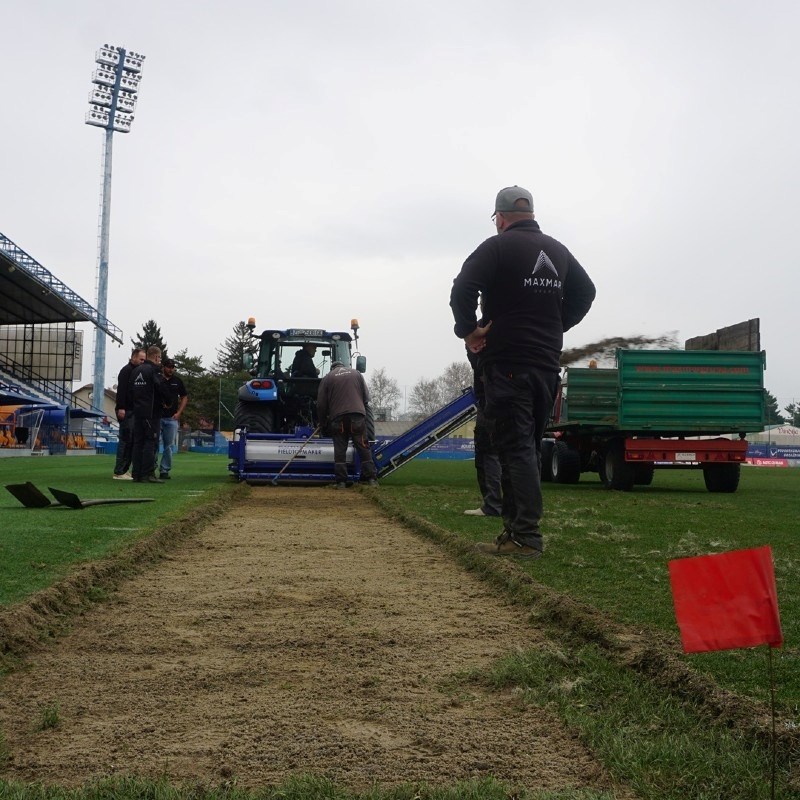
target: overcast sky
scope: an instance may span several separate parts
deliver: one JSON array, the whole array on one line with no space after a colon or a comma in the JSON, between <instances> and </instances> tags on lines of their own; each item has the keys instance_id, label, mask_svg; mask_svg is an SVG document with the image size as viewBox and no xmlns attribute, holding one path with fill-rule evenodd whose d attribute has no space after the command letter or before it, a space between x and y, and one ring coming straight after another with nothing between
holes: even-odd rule
<instances>
[{"instance_id":1,"label":"overcast sky","mask_svg":"<svg viewBox=\"0 0 800 800\"><path fill-rule=\"evenodd\" d=\"M465 353L452 331L449 289L465 257L493 231L489 219L497 189L516 183L532 190L540 226L569 247L597 285L597 300L584 322L566 335L565 347L574 347L609 336L676 334L680 341L758 316L767 357L766 385L782 407L800 397L797 353L799 289L796 234L800 177L798 106L800 3L704 2L481 0L185 1L5 0L3 12L0 230L95 307L103 131L84 124L96 50L106 42L146 55L134 129L114 136L108 319L124 331L125 347L108 344L107 386L127 358L129 341L151 317L159 324L171 353L186 348L209 366L236 322L254 315L259 328L306 326L347 329L352 316L361 322L360 348L371 370L383 366L409 393L419 378L433 379ZM92 335L87 328L82 382L92 381Z\"/></svg>"}]
</instances>

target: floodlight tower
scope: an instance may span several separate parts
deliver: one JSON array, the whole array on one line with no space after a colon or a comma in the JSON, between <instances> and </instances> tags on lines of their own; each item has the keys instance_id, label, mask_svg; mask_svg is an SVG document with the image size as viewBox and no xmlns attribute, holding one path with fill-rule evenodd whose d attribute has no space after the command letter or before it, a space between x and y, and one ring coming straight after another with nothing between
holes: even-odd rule
<instances>
[{"instance_id":1,"label":"floodlight tower","mask_svg":"<svg viewBox=\"0 0 800 800\"><path fill-rule=\"evenodd\" d=\"M108 266L113 132L128 133L132 126L144 56L138 53L128 52L123 48L105 44L96 53L97 68L92 77L93 86L89 96L90 107L84 122L104 129L103 174L98 265L97 270L97 310L100 318L105 319L107 311ZM105 335L100 327L95 327L94 338L93 408L101 413L105 382L105 364L106 346Z\"/></svg>"}]
</instances>

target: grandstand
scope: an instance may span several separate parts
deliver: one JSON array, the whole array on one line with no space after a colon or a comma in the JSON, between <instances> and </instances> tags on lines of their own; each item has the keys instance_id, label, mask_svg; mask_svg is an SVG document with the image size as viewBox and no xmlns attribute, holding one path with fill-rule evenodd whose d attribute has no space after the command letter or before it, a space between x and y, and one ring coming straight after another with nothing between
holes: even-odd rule
<instances>
[{"instance_id":1,"label":"grandstand","mask_svg":"<svg viewBox=\"0 0 800 800\"><path fill-rule=\"evenodd\" d=\"M14 242L0 232L0 456L94 452L100 442L114 437L115 421L96 415L88 401L73 397L72 388L73 380L79 380L82 355L82 332L75 329L77 323L91 323L122 344L121 331Z\"/></svg>"}]
</instances>

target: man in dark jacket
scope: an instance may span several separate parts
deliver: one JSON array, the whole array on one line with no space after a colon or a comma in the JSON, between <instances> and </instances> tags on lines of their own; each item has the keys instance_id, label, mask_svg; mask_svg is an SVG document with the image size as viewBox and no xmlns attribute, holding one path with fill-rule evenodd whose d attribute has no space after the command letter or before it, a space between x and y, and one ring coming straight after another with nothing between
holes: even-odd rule
<instances>
[{"instance_id":1,"label":"man in dark jacket","mask_svg":"<svg viewBox=\"0 0 800 800\"><path fill-rule=\"evenodd\" d=\"M131 386L134 413L132 471L133 480L138 482L163 483L155 474L156 449L159 435L163 407L171 399L160 372L161 350L155 346L151 346L147 349L145 362L134 369L131 378Z\"/></svg>"},{"instance_id":2,"label":"man in dark jacket","mask_svg":"<svg viewBox=\"0 0 800 800\"><path fill-rule=\"evenodd\" d=\"M333 437L336 489L346 488L347 476L346 456L348 444L351 438L361 463L361 480L371 486L377 486L375 466L372 457L366 430L366 407L369 401L369 392L363 376L356 370L346 366L342 362L334 361L330 372L323 378L318 389L317 410L320 427L330 432Z\"/></svg>"},{"instance_id":3,"label":"man in dark jacket","mask_svg":"<svg viewBox=\"0 0 800 800\"><path fill-rule=\"evenodd\" d=\"M534 218L532 197L529 191L514 185L498 192L492 219L498 234L486 240L467 258L453 284L450 300L455 322L454 331L478 357L486 394L485 414L502 465L503 515L504 530L493 543L477 546L484 553L535 558L542 555L543 545L539 526L543 511L540 481L541 439L551 411L559 375L563 333L581 321L593 303L596 288L581 265L564 245L543 233ZM479 292L483 297L483 324L478 325L476 314Z\"/></svg>"},{"instance_id":4,"label":"man in dark jacket","mask_svg":"<svg viewBox=\"0 0 800 800\"><path fill-rule=\"evenodd\" d=\"M319 371L316 367L313 360L316 353L317 346L311 343L307 343L297 350L290 369L290 377L295 378L317 378L319 375Z\"/></svg>"},{"instance_id":5,"label":"man in dark jacket","mask_svg":"<svg viewBox=\"0 0 800 800\"><path fill-rule=\"evenodd\" d=\"M145 350L137 347L133 349L128 363L122 367L118 375L116 392L115 411L119 426L119 437L113 478L120 480L131 480L129 472L132 461L133 439L133 402L130 381L133 370L145 360Z\"/></svg>"}]
</instances>

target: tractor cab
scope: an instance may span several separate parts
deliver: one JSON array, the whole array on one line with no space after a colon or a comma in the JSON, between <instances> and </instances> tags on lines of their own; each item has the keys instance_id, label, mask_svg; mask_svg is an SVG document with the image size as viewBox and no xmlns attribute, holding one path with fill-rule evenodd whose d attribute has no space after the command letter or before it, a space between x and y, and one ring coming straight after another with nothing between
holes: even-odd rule
<instances>
[{"instance_id":1,"label":"tractor cab","mask_svg":"<svg viewBox=\"0 0 800 800\"><path fill-rule=\"evenodd\" d=\"M243 358L243 366L254 376L239 389L234 428L245 427L252 432L265 433L292 433L299 427L315 428L318 423L316 412L316 399L320 382L330 371L332 364L337 361L350 366L355 354L355 368L362 373L366 371L366 358L353 352L359 324L353 319L353 336L347 332L330 332L323 329L295 328L284 330L266 330L257 336L259 344L256 359L247 353ZM256 324L252 318L247 325L253 330Z\"/></svg>"}]
</instances>

